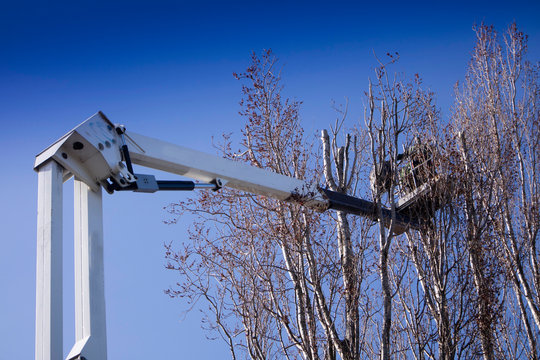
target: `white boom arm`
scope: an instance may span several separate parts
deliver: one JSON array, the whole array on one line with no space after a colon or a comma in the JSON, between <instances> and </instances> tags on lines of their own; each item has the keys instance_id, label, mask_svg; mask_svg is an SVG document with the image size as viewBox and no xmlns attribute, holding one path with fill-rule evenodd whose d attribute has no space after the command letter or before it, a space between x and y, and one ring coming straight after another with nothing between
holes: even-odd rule
<instances>
[{"instance_id":1,"label":"white boom arm","mask_svg":"<svg viewBox=\"0 0 540 360\"><path fill-rule=\"evenodd\" d=\"M328 202L315 187L301 180L289 177L242 163L229 160L131 132L126 132L127 143L131 160L135 164L176 174L208 183L219 179L227 186L240 190L281 200L290 201L293 197L296 201L325 211L329 206ZM112 179L126 187L136 181L125 165L119 148L123 141L115 126L100 112L78 126L37 156L35 164L35 170L52 158L65 168L64 181L72 175L83 181L96 192L102 184L107 189L107 180Z\"/></svg>"},{"instance_id":2,"label":"white boom arm","mask_svg":"<svg viewBox=\"0 0 540 360\"><path fill-rule=\"evenodd\" d=\"M103 270L102 187L111 193L115 190L128 190L151 192L161 189L172 189L163 181L156 181L153 176L133 173L131 163L172 173L207 183L203 184L192 184L187 188L202 187L220 188L224 186L280 200L298 203L320 211L334 209L377 219L375 207L371 202L319 188L304 181L158 140L131 132L125 132L124 128L113 124L100 111L69 132L36 157L34 169L39 173L37 256L36 329L36 360L57 360L62 351L62 284L61 182L75 176L75 235L76 343L66 359L106 360L104 277ZM415 223L399 214L391 214L388 209L383 209L382 216L395 233L401 233L409 227L415 227Z\"/></svg>"},{"instance_id":3,"label":"white boom arm","mask_svg":"<svg viewBox=\"0 0 540 360\"><path fill-rule=\"evenodd\" d=\"M328 203L313 186L301 180L289 177L239 162L229 160L155 139L131 132L126 132L132 161L135 164L180 175L197 180L209 183L221 178L225 186L255 194L261 195L280 200L289 201L294 194L310 206L324 210L328 208Z\"/></svg>"}]
</instances>

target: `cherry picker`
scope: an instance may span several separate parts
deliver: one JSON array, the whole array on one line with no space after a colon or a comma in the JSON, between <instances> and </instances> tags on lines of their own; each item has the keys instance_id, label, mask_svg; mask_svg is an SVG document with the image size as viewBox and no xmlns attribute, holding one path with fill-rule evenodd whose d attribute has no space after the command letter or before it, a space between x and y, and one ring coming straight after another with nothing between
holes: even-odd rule
<instances>
[{"instance_id":1,"label":"cherry picker","mask_svg":"<svg viewBox=\"0 0 540 360\"><path fill-rule=\"evenodd\" d=\"M150 192L163 191L203 189L217 190L227 187L288 202L295 203L320 211L335 210L366 217L376 221L380 218L396 234L421 227L420 220L406 209L415 201L407 198L394 213L384 206L380 213L373 202L322 188L305 181L204 153L128 131L123 126L115 125L103 113L99 112L69 132L36 156L34 167L38 174L38 214L36 304L36 360L49 360L62 358L62 209L62 184L73 176L75 183L75 302L76 342L66 359L106 360L107 355L106 338L103 251L102 189L111 194L118 191ZM157 180L155 176L135 172L133 165L165 171L192 180Z\"/></svg>"}]
</instances>

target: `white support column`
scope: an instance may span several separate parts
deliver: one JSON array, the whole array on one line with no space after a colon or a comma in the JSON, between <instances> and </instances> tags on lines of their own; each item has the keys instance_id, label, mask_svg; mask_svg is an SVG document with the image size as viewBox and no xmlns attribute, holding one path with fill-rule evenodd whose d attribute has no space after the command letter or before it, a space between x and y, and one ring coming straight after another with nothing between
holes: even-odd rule
<instances>
[{"instance_id":1,"label":"white support column","mask_svg":"<svg viewBox=\"0 0 540 360\"><path fill-rule=\"evenodd\" d=\"M35 360L55 360L62 359L63 347L63 317L62 284L62 202L63 168L53 160L51 160L40 166L38 170L37 258L36 263L36 315Z\"/></svg>"},{"instance_id":2,"label":"white support column","mask_svg":"<svg viewBox=\"0 0 540 360\"><path fill-rule=\"evenodd\" d=\"M106 333L106 323L104 281L102 196L101 189L95 192L82 181L75 179L74 186L75 254L75 309L76 343L66 359L72 359L81 356L88 360L107 360Z\"/></svg>"}]
</instances>

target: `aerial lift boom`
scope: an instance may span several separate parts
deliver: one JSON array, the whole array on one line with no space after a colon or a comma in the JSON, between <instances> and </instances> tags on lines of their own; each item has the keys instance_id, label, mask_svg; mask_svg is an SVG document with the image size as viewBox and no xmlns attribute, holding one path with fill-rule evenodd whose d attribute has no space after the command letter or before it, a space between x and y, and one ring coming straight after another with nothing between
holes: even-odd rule
<instances>
[{"instance_id":1,"label":"aerial lift boom","mask_svg":"<svg viewBox=\"0 0 540 360\"><path fill-rule=\"evenodd\" d=\"M251 193L298 204L321 211L332 209L367 217L373 220L380 219L375 203L318 187L305 181L289 177L242 163L221 158L131 132L127 132L124 127L115 125L100 111L79 125L50 146L36 157L34 168L38 173L38 211L36 309L36 360L62 359L62 183L73 176L75 180L75 278L76 343L67 357L68 360L74 359L101 360L106 359L105 309L103 255L102 188L111 193L117 191L154 192L160 190L192 190L198 188L218 190L225 186ZM419 226L418 221L383 207L381 216L384 223L396 234ZM152 175L136 174L133 169L133 164L164 171L195 180L159 181Z\"/></svg>"}]
</instances>

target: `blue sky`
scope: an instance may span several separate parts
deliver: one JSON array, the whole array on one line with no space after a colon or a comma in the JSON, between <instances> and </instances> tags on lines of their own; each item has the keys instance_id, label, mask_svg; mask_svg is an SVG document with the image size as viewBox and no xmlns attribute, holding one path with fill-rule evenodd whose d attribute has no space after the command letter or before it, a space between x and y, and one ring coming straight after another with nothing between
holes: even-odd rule
<instances>
[{"instance_id":1,"label":"blue sky","mask_svg":"<svg viewBox=\"0 0 540 360\"><path fill-rule=\"evenodd\" d=\"M301 117L309 132L326 127L335 120L330 101L341 103L349 97L351 124L360 118L363 92L376 63L372 53L400 52L401 58L398 68L408 74L420 73L426 86L435 91L444 117L449 116L454 82L463 79L474 41L473 24L484 21L501 31L513 21L529 35L530 59L540 59L540 2L415 2L288 2L137 1L3 2L0 8L0 133L2 176L0 215L0 360L33 358L35 302L35 247L37 176L32 170L34 156L80 122L101 109L113 122L124 123L129 130L212 153L211 139L225 132L239 132L243 120L237 116L241 85L231 76L248 66L250 52L271 48L281 61L286 95L303 101ZM206 340L197 310L185 315L186 305L163 294L163 290L175 283L175 274L164 270L163 243L184 240L189 218L171 227L161 222L169 217L162 208L187 194L126 194L105 195L105 261L109 359L191 358L212 359L229 356L221 342ZM66 355L73 344L73 184L69 182L64 185L64 346Z\"/></svg>"}]
</instances>

